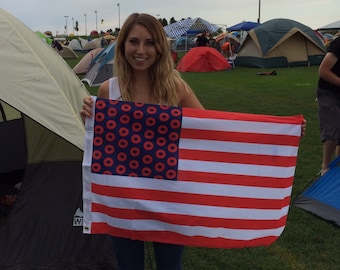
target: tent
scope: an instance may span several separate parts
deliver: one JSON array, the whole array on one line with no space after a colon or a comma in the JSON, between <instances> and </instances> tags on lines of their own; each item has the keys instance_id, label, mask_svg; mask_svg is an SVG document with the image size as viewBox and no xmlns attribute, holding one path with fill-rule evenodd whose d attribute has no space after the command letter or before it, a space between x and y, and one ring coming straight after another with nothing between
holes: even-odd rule
<instances>
[{"instance_id":1,"label":"tent","mask_svg":"<svg viewBox=\"0 0 340 270\"><path fill-rule=\"evenodd\" d=\"M210 47L206 47L197 47L193 48L183 56L177 66L177 70L183 72L203 72L218 71L230 69L232 68L228 62L222 55L222 54L215 49Z\"/></svg>"},{"instance_id":2,"label":"tent","mask_svg":"<svg viewBox=\"0 0 340 270\"><path fill-rule=\"evenodd\" d=\"M101 44L101 38L95 38L89 41L84 45L83 46L83 50L89 50L102 47Z\"/></svg>"},{"instance_id":3,"label":"tent","mask_svg":"<svg viewBox=\"0 0 340 270\"><path fill-rule=\"evenodd\" d=\"M52 43L52 38L44 33L40 32L41 31L37 31L35 32L37 36L38 36L45 42L49 45L53 44Z\"/></svg>"},{"instance_id":4,"label":"tent","mask_svg":"<svg viewBox=\"0 0 340 270\"><path fill-rule=\"evenodd\" d=\"M294 202L295 206L301 208L326 220L333 222L339 226L340 226L340 156L331 162L329 166L330 170L318 179L300 195L296 198Z\"/></svg>"},{"instance_id":5,"label":"tent","mask_svg":"<svg viewBox=\"0 0 340 270\"><path fill-rule=\"evenodd\" d=\"M60 52L60 56L61 54L62 58L67 59L77 59L78 57L78 56L71 47L65 46L67 45L62 45L63 50Z\"/></svg>"},{"instance_id":6,"label":"tent","mask_svg":"<svg viewBox=\"0 0 340 270\"><path fill-rule=\"evenodd\" d=\"M217 31L219 27L201 18L198 17L193 19L189 18L164 26L164 29L168 37L176 39L182 36L186 36L192 34L196 34L205 31L213 33Z\"/></svg>"},{"instance_id":7,"label":"tent","mask_svg":"<svg viewBox=\"0 0 340 270\"><path fill-rule=\"evenodd\" d=\"M191 49L191 48L195 47L195 43L193 39L186 36L182 37L180 37L174 40L171 45L171 49L176 52L186 51Z\"/></svg>"},{"instance_id":8,"label":"tent","mask_svg":"<svg viewBox=\"0 0 340 270\"><path fill-rule=\"evenodd\" d=\"M319 30L323 30L321 31L328 30L340 30L340 20L339 20L337 21L336 21L326 25L319 28L317 29Z\"/></svg>"},{"instance_id":9,"label":"tent","mask_svg":"<svg viewBox=\"0 0 340 270\"><path fill-rule=\"evenodd\" d=\"M230 42L233 46L235 49L235 51L237 51L240 45L240 40L235 36L229 33L224 32L215 37L215 40L218 45L217 47L221 52L221 49L224 43L226 42Z\"/></svg>"},{"instance_id":10,"label":"tent","mask_svg":"<svg viewBox=\"0 0 340 270\"><path fill-rule=\"evenodd\" d=\"M0 69L2 81L0 87L0 182L1 186L10 186L16 184L14 188L18 190L16 199L12 203L7 216L1 216L0 229L0 269L114 269L115 262L110 239L104 235L83 235L82 230L82 180L81 167L83 148L84 126L79 115L83 97L89 95L85 87L64 60L53 50L44 44L38 36L17 19L0 8L0 41L1 45L0 56L1 60ZM3 188L1 204L8 201Z\"/></svg>"},{"instance_id":11,"label":"tent","mask_svg":"<svg viewBox=\"0 0 340 270\"><path fill-rule=\"evenodd\" d=\"M97 55L103 51L105 49L103 48L97 48L88 52L74 67L73 70L77 75L81 74L85 74L89 69L91 64Z\"/></svg>"},{"instance_id":12,"label":"tent","mask_svg":"<svg viewBox=\"0 0 340 270\"><path fill-rule=\"evenodd\" d=\"M315 33L311 28L293 20L285 19L273 19L262 24L249 31L239 50L238 55L235 61L235 65L265 68L274 67L303 66L320 64L325 54L325 47Z\"/></svg>"},{"instance_id":13,"label":"tent","mask_svg":"<svg viewBox=\"0 0 340 270\"><path fill-rule=\"evenodd\" d=\"M106 80L113 76L113 63L115 46L115 42L114 42L110 44L95 57L91 63L89 69L85 75L82 79L82 81L87 83L88 85L93 86L97 86L99 85Z\"/></svg>"},{"instance_id":14,"label":"tent","mask_svg":"<svg viewBox=\"0 0 340 270\"><path fill-rule=\"evenodd\" d=\"M69 42L68 47L70 48L74 51L81 51L83 50L82 45L79 39L73 39Z\"/></svg>"},{"instance_id":15,"label":"tent","mask_svg":"<svg viewBox=\"0 0 340 270\"><path fill-rule=\"evenodd\" d=\"M241 22L232 26L228 27L227 28L228 31L248 31L260 25L260 23L248 21L245 21Z\"/></svg>"}]
</instances>

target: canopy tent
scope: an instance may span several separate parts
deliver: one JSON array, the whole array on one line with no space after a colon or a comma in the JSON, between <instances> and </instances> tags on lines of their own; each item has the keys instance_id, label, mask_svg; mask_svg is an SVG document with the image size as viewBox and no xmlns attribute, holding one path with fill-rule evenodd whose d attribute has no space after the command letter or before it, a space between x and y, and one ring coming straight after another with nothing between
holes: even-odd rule
<instances>
[{"instance_id":1,"label":"canopy tent","mask_svg":"<svg viewBox=\"0 0 340 270\"><path fill-rule=\"evenodd\" d=\"M185 37L180 37L176 39L172 42L171 43L171 49L176 52L187 51L187 50L192 48L195 47L195 43L193 39L191 37L187 37L183 36Z\"/></svg>"},{"instance_id":2,"label":"canopy tent","mask_svg":"<svg viewBox=\"0 0 340 270\"><path fill-rule=\"evenodd\" d=\"M189 35L190 33L195 34L205 31L213 33L217 31L219 28L218 26L207 21L201 18L198 17L193 19L189 18L164 26L164 29L166 33L170 38L174 38L175 39L185 35Z\"/></svg>"},{"instance_id":3,"label":"canopy tent","mask_svg":"<svg viewBox=\"0 0 340 270\"><path fill-rule=\"evenodd\" d=\"M241 22L232 26L228 27L227 28L228 31L248 31L259 25L260 25L260 23L248 21L244 21L242 22Z\"/></svg>"},{"instance_id":4,"label":"canopy tent","mask_svg":"<svg viewBox=\"0 0 340 270\"><path fill-rule=\"evenodd\" d=\"M95 235L87 236L82 233L82 181L81 166L84 143L84 125L79 113L84 97L89 95L86 88L64 60L32 31L13 16L0 9L0 41L1 45L0 56L1 61L0 68L1 77L0 94L0 183L7 186L11 183L20 183L19 192L7 217L0 222L0 269L79 269L114 269L115 259L110 238L103 235ZM18 178L4 183L4 173L7 177L18 170L24 173ZM2 206L3 199L0 188L0 206Z\"/></svg>"}]
</instances>

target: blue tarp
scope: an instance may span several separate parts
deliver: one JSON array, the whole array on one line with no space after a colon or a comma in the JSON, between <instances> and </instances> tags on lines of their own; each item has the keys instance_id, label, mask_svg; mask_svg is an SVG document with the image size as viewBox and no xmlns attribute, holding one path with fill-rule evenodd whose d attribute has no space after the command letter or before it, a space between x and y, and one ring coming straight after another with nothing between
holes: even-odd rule
<instances>
[{"instance_id":1,"label":"blue tarp","mask_svg":"<svg viewBox=\"0 0 340 270\"><path fill-rule=\"evenodd\" d=\"M239 31L243 30L244 31L248 31L259 25L260 25L260 23L247 21L243 21L243 22L237 24L230 27L227 27L227 30L230 31Z\"/></svg>"}]
</instances>

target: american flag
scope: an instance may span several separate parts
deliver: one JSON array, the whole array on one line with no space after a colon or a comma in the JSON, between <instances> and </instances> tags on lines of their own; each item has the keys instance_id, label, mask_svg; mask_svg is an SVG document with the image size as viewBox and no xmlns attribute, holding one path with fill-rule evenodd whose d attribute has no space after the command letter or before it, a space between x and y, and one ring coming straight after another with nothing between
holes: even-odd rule
<instances>
[{"instance_id":1,"label":"american flag","mask_svg":"<svg viewBox=\"0 0 340 270\"><path fill-rule=\"evenodd\" d=\"M106 234L139 240L218 248L235 248L268 245L274 242L282 233L286 224L301 132L302 116L277 116L237 113L145 104L102 99L94 97L95 105L93 109L94 117L86 119L85 147L83 165L84 234Z\"/></svg>"}]
</instances>

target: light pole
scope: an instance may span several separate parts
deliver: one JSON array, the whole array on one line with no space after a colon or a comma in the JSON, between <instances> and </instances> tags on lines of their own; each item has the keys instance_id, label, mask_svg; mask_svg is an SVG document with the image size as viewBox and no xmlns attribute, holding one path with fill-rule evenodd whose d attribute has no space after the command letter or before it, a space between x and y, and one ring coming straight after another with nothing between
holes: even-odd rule
<instances>
[{"instance_id":1,"label":"light pole","mask_svg":"<svg viewBox=\"0 0 340 270\"><path fill-rule=\"evenodd\" d=\"M72 16L72 32L74 35L74 18Z\"/></svg>"},{"instance_id":2,"label":"light pole","mask_svg":"<svg viewBox=\"0 0 340 270\"><path fill-rule=\"evenodd\" d=\"M98 32L97 18L97 10L95 10L96 22L96 31Z\"/></svg>"},{"instance_id":3,"label":"light pole","mask_svg":"<svg viewBox=\"0 0 340 270\"><path fill-rule=\"evenodd\" d=\"M117 3L118 9L118 16L119 28L120 30L120 3Z\"/></svg>"},{"instance_id":4,"label":"light pole","mask_svg":"<svg viewBox=\"0 0 340 270\"><path fill-rule=\"evenodd\" d=\"M84 14L85 20L85 36L87 36L87 26L86 13Z\"/></svg>"},{"instance_id":5,"label":"light pole","mask_svg":"<svg viewBox=\"0 0 340 270\"><path fill-rule=\"evenodd\" d=\"M67 21L69 16L64 16L66 20L65 29L65 34L67 37L68 33L68 22Z\"/></svg>"},{"instance_id":6,"label":"light pole","mask_svg":"<svg viewBox=\"0 0 340 270\"><path fill-rule=\"evenodd\" d=\"M260 23L260 19L261 9L261 0L259 0L258 14L258 21L256 22Z\"/></svg>"}]
</instances>

